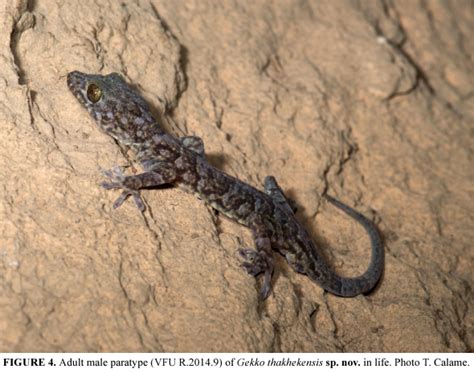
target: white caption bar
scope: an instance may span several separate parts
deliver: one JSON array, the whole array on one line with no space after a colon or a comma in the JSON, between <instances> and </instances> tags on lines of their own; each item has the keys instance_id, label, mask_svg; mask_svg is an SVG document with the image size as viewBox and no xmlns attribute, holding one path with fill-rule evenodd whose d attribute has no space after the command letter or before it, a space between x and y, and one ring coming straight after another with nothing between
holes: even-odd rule
<instances>
[{"instance_id":1,"label":"white caption bar","mask_svg":"<svg viewBox=\"0 0 474 373\"><path fill-rule=\"evenodd\" d=\"M393 353L387 354L323 353L297 353L293 354L275 353L254 354L246 353L239 354L225 353L221 354L217 353L192 354L188 353L113 353L82 354L78 353L37 353L33 354L3 353L0 357L0 368L2 372L46 372L57 373L74 371L91 373L100 372L151 372L155 371L166 372L207 372L252 370L262 372L294 372L295 370L316 372L420 372L428 368L432 371L441 372L463 372L472 371L474 362L473 354L462 353L458 354L401 354Z\"/></svg>"}]
</instances>

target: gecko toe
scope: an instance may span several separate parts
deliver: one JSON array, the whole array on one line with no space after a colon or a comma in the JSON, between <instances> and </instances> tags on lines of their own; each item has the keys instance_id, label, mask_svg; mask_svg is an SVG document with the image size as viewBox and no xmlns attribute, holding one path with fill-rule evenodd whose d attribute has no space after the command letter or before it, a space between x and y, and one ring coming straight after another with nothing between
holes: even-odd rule
<instances>
[{"instance_id":1,"label":"gecko toe","mask_svg":"<svg viewBox=\"0 0 474 373\"><path fill-rule=\"evenodd\" d=\"M145 209L145 205L139 193L140 192L133 191L132 194L132 196L134 200L136 206L139 210L143 212Z\"/></svg>"},{"instance_id":2,"label":"gecko toe","mask_svg":"<svg viewBox=\"0 0 474 373\"><path fill-rule=\"evenodd\" d=\"M109 190L114 189L118 189L122 188L122 184L117 182L103 182L99 185L105 189Z\"/></svg>"},{"instance_id":3,"label":"gecko toe","mask_svg":"<svg viewBox=\"0 0 474 373\"><path fill-rule=\"evenodd\" d=\"M141 197L138 191L132 191L134 190L125 189L121 194L114 203L112 208L116 209L120 207L125 201L129 196L132 196L137 207L140 211L144 211L145 210L145 206Z\"/></svg>"},{"instance_id":4,"label":"gecko toe","mask_svg":"<svg viewBox=\"0 0 474 373\"><path fill-rule=\"evenodd\" d=\"M120 207L123 203L130 195L131 194L130 191L123 191L114 203L113 206L114 209L116 209Z\"/></svg>"},{"instance_id":5,"label":"gecko toe","mask_svg":"<svg viewBox=\"0 0 474 373\"><path fill-rule=\"evenodd\" d=\"M271 280L273 272L273 267L271 268L267 268L266 272L265 270L265 275L263 285L260 291L260 298L262 301L266 299L269 295L271 290Z\"/></svg>"}]
</instances>

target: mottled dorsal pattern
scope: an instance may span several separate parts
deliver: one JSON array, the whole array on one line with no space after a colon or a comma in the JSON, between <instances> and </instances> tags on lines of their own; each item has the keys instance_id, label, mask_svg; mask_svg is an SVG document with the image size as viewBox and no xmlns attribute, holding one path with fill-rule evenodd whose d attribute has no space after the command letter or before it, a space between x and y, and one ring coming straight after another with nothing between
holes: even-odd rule
<instances>
[{"instance_id":1,"label":"mottled dorsal pattern","mask_svg":"<svg viewBox=\"0 0 474 373\"><path fill-rule=\"evenodd\" d=\"M349 297L368 292L377 284L383 269L383 246L379 233L372 222L351 208L327 195L329 201L360 223L367 231L371 240L372 252L371 262L366 272L359 277L351 278L341 277L329 268L306 231L296 220L293 206L272 176L265 178L264 193L212 166L205 160L203 140L198 137L192 136L177 138L165 133L151 114L144 99L124 81L120 74L90 75L75 71L68 74L68 85L71 91L96 121L100 128L119 142L132 148L145 171L141 174L125 176L120 168L116 167L104 174L110 179L101 185L108 189L121 189L122 193L113 205L117 208L131 195L139 209L143 210L145 206L139 194L139 189L167 184L175 185L196 195L226 216L250 228L253 234L256 248L239 250L245 260L242 266L252 275L264 274L264 281L261 291L261 298L266 298L270 292L273 269L273 250L279 251L297 272L305 274L328 291L337 295Z\"/></svg>"}]
</instances>

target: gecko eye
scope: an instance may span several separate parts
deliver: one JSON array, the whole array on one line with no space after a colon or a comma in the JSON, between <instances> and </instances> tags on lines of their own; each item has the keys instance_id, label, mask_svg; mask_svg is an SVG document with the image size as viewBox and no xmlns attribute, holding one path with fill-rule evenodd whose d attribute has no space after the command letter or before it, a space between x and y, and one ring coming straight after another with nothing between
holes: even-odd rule
<instances>
[{"instance_id":1,"label":"gecko eye","mask_svg":"<svg viewBox=\"0 0 474 373\"><path fill-rule=\"evenodd\" d=\"M92 84L89 85L87 89L87 96L90 102L91 101L92 103L96 103L101 99L102 95L102 91L101 88L97 85L92 83Z\"/></svg>"}]
</instances>

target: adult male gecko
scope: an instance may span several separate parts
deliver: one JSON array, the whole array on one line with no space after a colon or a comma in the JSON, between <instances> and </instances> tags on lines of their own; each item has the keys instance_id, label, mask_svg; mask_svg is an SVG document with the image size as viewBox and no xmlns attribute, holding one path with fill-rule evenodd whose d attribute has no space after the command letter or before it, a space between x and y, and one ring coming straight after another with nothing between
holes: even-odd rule
<instances>
[{"instance_id":1,"label":"adult male gecko","mask_svg":"<svg viewBox=\"0 0 474 373\"><path fill-rule=\"evenodd\" d=\"M305 229L297 222L292 208L273 176L267 176L264 181L264 193L210 165L205 159L202 139L194 136L177 138L165 132L153 117L144 99L127 84L119 74L91 75L73 71L67 75L68 87L82 105L86 108L102 130L120 143L133 149L145 172L125 177L118 166L105 173L111 181L102 183L103 188L124 190L112 207L118 207L131 195L138 208L143 211L144 205L138 189L166 184L172 184L196 195L229 218L250 228L253 234L256 250L246 249L238 250L244 259L242 266L253 276L264 273L264 280L260 295L263 300L269 295L273 270L272 248L282 254L293 269L308 276L326 290L339 296L350 297L371 291L379 280L383 270L384 252L381 238L374 224L368 219L351 208L329 196L325 196L329 201L361 224L367 232L371 240L372 254L371 261L366 272L358 277L351 278L341 277L329 268Z\"/></svg>"}]
</instances>

